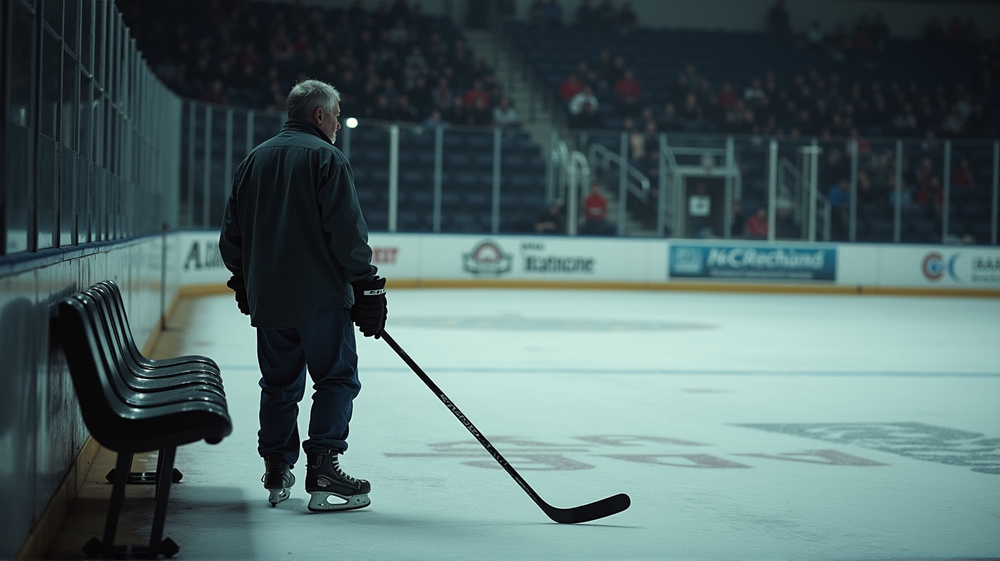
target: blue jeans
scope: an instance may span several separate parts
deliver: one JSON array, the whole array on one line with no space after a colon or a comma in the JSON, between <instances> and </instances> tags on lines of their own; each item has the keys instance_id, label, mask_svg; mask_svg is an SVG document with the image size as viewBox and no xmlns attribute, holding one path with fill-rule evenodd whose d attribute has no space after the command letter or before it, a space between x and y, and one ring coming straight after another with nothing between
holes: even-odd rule
<instances>
[{"instance_id":1,"label":"blue jeans","mask_svg":"<svg viewBox=\"0 0 1000 561\"><path fill-rule=\"evenodd\" d=\"M310 412L309 437L301 446L307 454L346 450L353 403L361 388L358 377L356 341L349 310L341 308L330 311L305 324L290 328L257 328L258 360L262 376L259 384L262 389L259 414L258 451L262 457L275 452L280 453L291 466L299 459L298 405L304 396L307 369L314 383L313 401Z\"/></svg>"}]
</instances>

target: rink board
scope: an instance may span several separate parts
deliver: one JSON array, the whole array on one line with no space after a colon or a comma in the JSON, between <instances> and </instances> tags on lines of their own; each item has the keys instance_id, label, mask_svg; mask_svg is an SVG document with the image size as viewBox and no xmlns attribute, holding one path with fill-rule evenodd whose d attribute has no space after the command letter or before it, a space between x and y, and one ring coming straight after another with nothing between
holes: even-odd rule
<instances>
[{"instance_id":1,"label":"rink board","mask_svg":"<svg viewBox=\"0 0 1000 561\"><path fill-rule=\"evenodd\" d=\"M591 286L668 287L681 284L753 289L769 285L794 289L838 292L871 290L960 294L1000 296L1000 248L973 246L927 246L876 244L774 243L715 240L711 241L542 236L371 233L373 260L381 275L393 282L415 286L453 283L461 286L517 284L536 286L551 284ZM230 278L218 255L218 234L213 231L178 232L181 285L218 285Z\"/></svg>"}]
</instances>

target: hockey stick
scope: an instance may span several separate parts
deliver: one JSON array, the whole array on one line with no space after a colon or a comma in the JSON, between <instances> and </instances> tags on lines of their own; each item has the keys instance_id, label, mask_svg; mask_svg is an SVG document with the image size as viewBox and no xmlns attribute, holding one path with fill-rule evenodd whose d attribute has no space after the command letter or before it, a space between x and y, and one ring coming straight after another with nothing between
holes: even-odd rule
<instances>
[{"instance_id":1,"label":"hockey stick","mask_svg":"<svg viewBox=\"0 0 1000 561\"><path fill-rule=\"evenodd\" d=\"M587 522L616 514L625 510L630 506L630 497L625 494L619 494L588 504L566 509L551 506L542 499L499 452L460 410L400 346L383 330L380 335L388 344L454 415L543 511L551 520L562 524Z\"/></svg>"}]
</instances>

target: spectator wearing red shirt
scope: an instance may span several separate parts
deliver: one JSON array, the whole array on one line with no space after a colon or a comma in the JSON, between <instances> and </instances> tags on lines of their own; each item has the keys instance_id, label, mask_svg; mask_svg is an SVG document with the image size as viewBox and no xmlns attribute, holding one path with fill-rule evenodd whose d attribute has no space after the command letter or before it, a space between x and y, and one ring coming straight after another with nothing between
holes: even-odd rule
<instances>
[{"instance_id":1,"label":"spectator wearing red shirt","mask_svg":"<svg viewBox=\"0 0 1000 561\"><path fill-rule=\"evenodd\" d=\"M575 73L570 73L564 81L560 84L558 92L560 100L567 102L583 90L584 84L580 81Z\"/></svg>"},{"instance_id":2,"label":"spectator wearing red shirt","mask_svg":"<svg viewBox=\"0 0 1000 561\"><path fill-rule=\"evenodd\" d=\"M490 97L488 92L483 87L482 81L477 79L473 81L473 86L464 93L464 103L465 107L476 107L479 101L483 106L490 107Z\"/></svg>"},{"instance_id":3,"label":"spectator wearing red shirt","mask_svg":"<svg viewBox=\"0 0 1000 561\"><path fill-rule=\"evenodd\" d=\"M719 91L718 96L719 104L723 109L728 111L734 107L739 99L736 93L732 88L732 87L729 81L723 83L722 89Z\"/></svg>"},{"instance_id":4,"label":"spectator wearing red shirt","mask_svg":"<svg viewBox=\"0 0 1000 561\"><path fill-rule=\"evenodd\" d=\"M769 227L766 209L762 206L757 208L756 212L747 219L746 228L746 235L748 239L755 239L762 240L768 238Z\"/></svg>"},{"instance_id":5,"label":"spectator wearing red shirt","mask_svg":"<svg viewBox=\"0 0 1000 561\"><path fill-rule=\"evenodd\" d=\"M633 115L637 112L642 92L641 85L635 78L631 69L626 69L623 74L615 83L614 88L614 92L619 112L622 116L628 116Z\"/></svg>"},{"instance_id":6,"label":"spectator wearing red shirt","mask_svg":"<svg viewBox=\"0 0 1000 561\"><path fill-rule=\"evenodd\" d=\"M609 235L613 233L613 227L606 222L606 218L608 205L606 198L601 194L599 184L595 182L592 184L590 192L584 201L583 207L584 223L581 229L581 233L592 235Z\"/></svg>"},{"instance_id":7,"label":"spectator wearing red shirt","mask_svg":"<svg viewBox=\"0 0 1000 561\"><path fill-rule=\"evenodd\" d=\"M932 206L937 209L943 205L943 191L941 187L941 180L939 176L932 175L927 185L919 189L916 199L916 204L923 207Z\"/></svg>"},{"instance_id":8,"label":"spectator wearing red shirt","mask_svg":"<svg viewBox=\"0 0 1000 561\"><path fill-rule=\"evenodd\" d=\"M951 186L958 188L971 188L975 186L975 177L968 159L963 157L960 162L958 168L952 175Z\"/></svg>"}]
</instances>

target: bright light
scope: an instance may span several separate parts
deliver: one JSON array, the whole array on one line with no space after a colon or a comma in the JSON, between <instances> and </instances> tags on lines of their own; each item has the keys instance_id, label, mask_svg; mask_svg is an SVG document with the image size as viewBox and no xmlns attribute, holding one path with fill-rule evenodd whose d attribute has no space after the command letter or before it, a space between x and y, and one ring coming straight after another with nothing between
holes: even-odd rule
<instances>
[{"instance_id":1,"label":"bright light","mask_svg":"<svg viewBox=\"0 0 1000 561\"><path fill-rule=\"evenodd\" d=\"M358 125L358 121L355 117L350 117L346 119L345 123L347 127L352 129L357 127Z\"/></svg>"}]
</instances>

